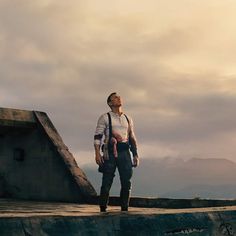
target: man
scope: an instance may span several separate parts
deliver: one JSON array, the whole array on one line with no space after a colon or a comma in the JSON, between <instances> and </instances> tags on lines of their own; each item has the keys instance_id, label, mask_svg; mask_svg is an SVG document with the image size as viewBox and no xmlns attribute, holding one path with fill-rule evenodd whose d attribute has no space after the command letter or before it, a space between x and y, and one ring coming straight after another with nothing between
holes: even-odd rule
<instances>
[{"instance_id":1,"label":"man","mask_svg":"<svg viewBox=\"0 0 236 236\"><path fill-rule=\"evenodd\" d=\"M107 99L107 103L112 110L100 116L98 120L94 137L95 157L96 162L99 166L99 171L103 173L102 183L99 203L101 212L106 212L109 196L109 192L115 175L116 167L117 167L119 172L121 185L120 197L121 211L128 211L131 188L132 166L137 167L139 164L139 160L137 152L137 144L134 132L133 123L132 118L123 113L122 108L122 101L120 96L114 92L109 95ZM130 152L130 149L133 155L133 164L132 162ZM101 155L101 145L102 147L103 155ZM102 146L102 139L104 143Z\"/></svg>"}]
</instances>

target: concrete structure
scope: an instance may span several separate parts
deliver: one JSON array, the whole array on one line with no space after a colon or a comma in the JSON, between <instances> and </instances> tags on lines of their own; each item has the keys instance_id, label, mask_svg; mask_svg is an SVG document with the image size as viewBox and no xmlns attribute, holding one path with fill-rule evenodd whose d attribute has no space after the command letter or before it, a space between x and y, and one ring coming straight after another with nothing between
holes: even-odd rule
<instances>
[{"instance_id":1,"label":"concrete structure","mask_svg":"<svg viewBox=\"0 0 236 236\"><path fill-rule=\"evenodd\" d=\"M73 156L69 151L67 147L63 142L57 131L48 117L46 113L35 111L29 111L13 109L0 108L0 197L9 197L14 198L47 201L85 202L97 194L83 172L78 166Z\"/></svg>"},{"instance_id":2,"label":"concrete structure","mask_svg":"<svg viewBox=\"0 0 236 236\"><path fill-rule=\"evenodd\" d=\"M95 205L89 205L66 203L31 202L27 201L16 201L4 199L0 199L0 235L4 236L89 236L93 235L100 236L131 236L129 235L141 236L213 236L236 235L236 206L226 207L178 209L144 208L140 208L130 207L130 211L127 213L120 212L120 207L110 206L108 213L99 213L99 207Z\"/></svg>"}]
</instances>

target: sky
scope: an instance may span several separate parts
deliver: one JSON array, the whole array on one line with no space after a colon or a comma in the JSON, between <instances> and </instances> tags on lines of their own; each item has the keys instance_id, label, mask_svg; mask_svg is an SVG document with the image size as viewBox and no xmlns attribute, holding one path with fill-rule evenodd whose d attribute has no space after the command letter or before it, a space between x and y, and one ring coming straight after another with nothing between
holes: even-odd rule
<instances>
[{"instance_id":1,"label":"sky","mask_svg":"<svg viewBox=\"0 0 236 236\"><path fill-rule=\"evenodd\" d=\"M0 0L0 107L46 111L66 144L74 155L79 165L95 165L93 145L93 137L98 117L109 110L105 100L110 93L116 91L122 96L124 103L123 110L134 119L140 159L165 157L186 158L226 158L236 161L236 127L235 123L236 111L236 0L152 0L128 1L88 0L84 1L74 0Z\"/></svg>"}]
</instances>

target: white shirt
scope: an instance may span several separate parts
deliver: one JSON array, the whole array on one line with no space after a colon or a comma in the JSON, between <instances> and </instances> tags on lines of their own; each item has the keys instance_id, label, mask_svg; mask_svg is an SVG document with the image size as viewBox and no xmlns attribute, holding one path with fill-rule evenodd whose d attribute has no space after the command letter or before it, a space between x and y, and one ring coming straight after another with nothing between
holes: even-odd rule
<instances>
[{"instance_id":1,"label":"white shirt","mask_svg":"<svg viewBox=\"0 0 236 236\"><path fill-rule=\"evenodd\" d=\"M129 124L123 112L121 115L120 115L111 111L109 111L110 116L111 114L112 132L114 132L122 137L122 142L128 142L129 136L129 129L130 131L130 136L135 137L134 133L133 122L132 118L127 115L129 122ZM95 132L94 144L96 144L101 145L102 141L102 137L105 136L104 141L104 143L107 143L109 138L109 123L108 114L106 113L102 115L101 115L98 120Z\"/></svg>"}]
</instances>

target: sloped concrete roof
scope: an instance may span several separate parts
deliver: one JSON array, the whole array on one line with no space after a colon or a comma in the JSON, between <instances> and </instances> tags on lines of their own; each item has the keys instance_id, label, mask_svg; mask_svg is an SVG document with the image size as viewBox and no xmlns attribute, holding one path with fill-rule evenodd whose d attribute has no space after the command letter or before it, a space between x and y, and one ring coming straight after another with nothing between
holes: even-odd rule
<instances>
[{"instance_id":1,"label":"sloped concrete roof","mask_svg":"<svg viewBox=\"0 0 236 236\"><path fill-rule=\"evenodd\" d=\"M45 112L34 111L34 113L40 125L41 125L48 137L51 141L60 155L69 171L79 187L84 196L96 196L96 192L91 184L88 180L84 172L78 166L72 154L64 143L62 139L54 126Z\"/></svg>"}]
</instances>

